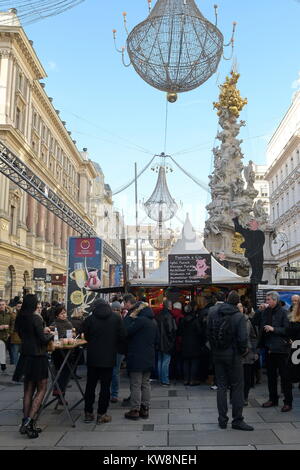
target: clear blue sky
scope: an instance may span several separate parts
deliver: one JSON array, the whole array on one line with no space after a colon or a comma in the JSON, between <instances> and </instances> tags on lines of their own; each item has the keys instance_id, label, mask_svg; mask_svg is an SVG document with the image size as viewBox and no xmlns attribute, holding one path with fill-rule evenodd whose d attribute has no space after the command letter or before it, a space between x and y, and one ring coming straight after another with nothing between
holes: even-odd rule
<instances>
[{"instance_id":1,"label":"clear blue sky","mask_svg":"<svg viewBox=\"0 0 300 470\"><path fill-rule=\"evenodd\" d=\"M121 62L121 56L113 49L112 28L118 29L118 43L121 47L125 42L122 12L127 11L129 29L133 27L148 15L147 0L87 0L82 4L59 16L25 27L28 37L33 40L35 49L48 74L45 84L48 95L54 97L54 107L61 110L61 119L67 121L67 126L80 149L87 146L91 158L100 164L105 174L106 182L114 189L127 182L133 174L135 161L142 168L151 157L151 153L161 153L164 146L165 94L147 85L135 72L132 67L124 68ZM238 21L235 53L241 78L239 85L242 96L248 98L249 103L240 117L247 121L247 127L242 130L241 137L245 139L243 146L246 163L250 158L259 164L265 163L265 152L267 141L289 107L294 90L291 85L299 78L300 62L299 33L300 1L293 0L219 0L219 27L229 41L233 20ZM169 106L169 124L167 152L173 154L183 149L195 148L193 152L176 157L179 163L207 184L212 164L212 150L217 130L217 116L212 106L218 95L218 86L230 71L231 63L223 60L217 73L205 84L192 92L181 94L177 103ZM170 190L175 200L184 202L179 217L184 219L184 213L189 212L194 225L199 229L205 219L205 208L210 196L175 168L169 179ZM156 174L149 170L140 180L140 199L149 197L155 185ZM128 222L132 222L132 212L127 208L133 206L133 190L128 190L121 196L115 198L116 206L124 210ZM200 10L210 20L214 19L213 1L196 0ZM125 139L148 150L150 154L140 152Z\"/></svg>"}]
</instances>

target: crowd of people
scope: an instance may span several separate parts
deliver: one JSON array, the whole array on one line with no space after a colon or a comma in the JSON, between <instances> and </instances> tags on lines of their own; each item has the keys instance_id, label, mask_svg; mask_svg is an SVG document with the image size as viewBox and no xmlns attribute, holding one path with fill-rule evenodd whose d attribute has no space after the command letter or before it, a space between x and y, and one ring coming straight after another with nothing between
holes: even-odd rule
<instances>
[{"instance_id":1,"label":"crowd of people","mask_svg":"<svg viewBox=\"0 0 300 470\"><path fill-rule=\"evenodd\" d=\"M86 339L85 354L79 349L74 350L73 363L87 364L87 379L84 400L84 422L108 423L112 420L108 412L109 404L119 402L120 369L122 364L126 367L129 380L130 397L124 399L122 404L129 407L123 418L131 420L148 419L151 397L151 381L157 380L162 387L170 387L170 380L181 381L188 387L205 383L217 392L218 421L220 428L226 429L228 421L228 393L232 407L232 428L245 431L254 430L243 419L243 408L248 405L249 390L261 381L261 366L266 367L269 398L262 406L266 408L278 406L279 398L277 385L279 375L284 398L281 412L287 412L292 409L293 397L293 382L300 382L291 360L291 342L300 339L300 298L297 294L292 297L292 305L290 311L283 305L277 292L267 292L265 303L254 310L249 300L234 291L227 293L220 291L213 297L202 298L198 301L172 302L165 297L162 308L154 313L145 299L138 300L133 294L127 294L120 298L113 298L111 303L101 299L96 300L89 315L85 316L81 309L75 309L72 316L68 318L65 306L54 302L50 305L42 305L33 294L26 295L23 300L16 298L8 306L4 300L0 300L0 353L1 373L6 375L6 359L8 351L11 363L16 365L13 381L24 384L23 409L24 416L19 431L31 438L37 438L42 430L37 427L36 420L47 390L49 357L48 347L56 334L58 338L65 338L70 329L76 337L82 336ZM70 377L70 368L65 366L61 372L57 387L52 391L59 404L64 404L66 391ZM64 359L63 351L55 350L50 354L55 371L60 369ZM96 418L94 413L96 386L100 382Z\"/></svg>"}]
</instances>

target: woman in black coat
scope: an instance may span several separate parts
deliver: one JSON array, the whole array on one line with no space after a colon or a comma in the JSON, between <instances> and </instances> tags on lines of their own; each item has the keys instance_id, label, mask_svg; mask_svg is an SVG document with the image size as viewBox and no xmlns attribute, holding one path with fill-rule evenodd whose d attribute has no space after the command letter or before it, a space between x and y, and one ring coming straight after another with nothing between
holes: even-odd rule
<instances>
[{"instance_id":1,"label":"woman in black coat","mask_svg":"<svg viewBox=\"0 0 300 470\"><path fill-rule=\"evenodd\" d=\"M198 312L192 309L192 308L189 304L185 309L185 317L180 320L178 331L178 335L182 337L182 351L184 374L184 385L199 385L200 383L199 379L201 355L205 344L205 328L203 324L202 318Z\"/></svg>"},{"instance_id":2,"label":"woman in black coat","mask_svg":"<svg viewBox=\"0 0 300 470\"><path fill-rule=\"evenodd\" d=\"M20 381L21 377L24 376L24 389L23 410L24 416L20 430L20 434L27 434L29 438L37 438L41 430L35 427L35 419L42 403L47 389L48 369L47 344L54 338L47 326L45 329L43 319L36 312L38 301L35 295L27 294L23 301L22 307L16 319L15 328L22 341L21 348L21 355L16 370L14 380Z\"/></svg>"}]
</instances>

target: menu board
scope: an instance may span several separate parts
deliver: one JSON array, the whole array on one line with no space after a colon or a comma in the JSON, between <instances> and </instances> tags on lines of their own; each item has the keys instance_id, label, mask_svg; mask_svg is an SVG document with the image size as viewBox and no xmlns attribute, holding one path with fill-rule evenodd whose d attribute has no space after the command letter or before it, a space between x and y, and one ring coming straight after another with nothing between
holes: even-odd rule
<instances>
[{"instance_id":1,"label":"menu board","mask_svg":"<svg viewBox=\"0 0 300 470\"><path fill-rule=\"evenodd\" d=\"M188 285L211 284L212 280L211 259L211 255L207 254L177 254L168 256L169 276L169 285Z\"/></svg>"}]
</instances>

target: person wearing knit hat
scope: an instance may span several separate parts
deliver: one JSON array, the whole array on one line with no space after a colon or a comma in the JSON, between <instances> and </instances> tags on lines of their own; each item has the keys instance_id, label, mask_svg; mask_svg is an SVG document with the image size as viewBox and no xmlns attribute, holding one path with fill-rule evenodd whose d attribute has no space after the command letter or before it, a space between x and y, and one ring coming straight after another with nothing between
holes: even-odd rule
<instances>
[{"instance_id":1,"label":"person wearing knit hat","mask_svg":"<svg viewBox=\"0 0 300 470\"><path fill-rule=\"evenodd\" d=\"M117 313L121 313L122 307L120 302L119 301L115 301L111 303L111 306L112 310L116 312Z\"/></svg>"},{"instance_id":2,"label":"person wearing knit hat","mask_svg":"<svg viewBox=\"0 0 300 470\"><path fill-rule=\"evenodd\" d=\"M113 369L111 387L111 403L116 403L118 402L118 398L120 382L120 370L122 362L124 358L124 354L117 354L116 364L114 368ZM113 311L121 316L122 306L120 302L116 300L111 303L111 307Z\"/></svg>"}]
</instances>

